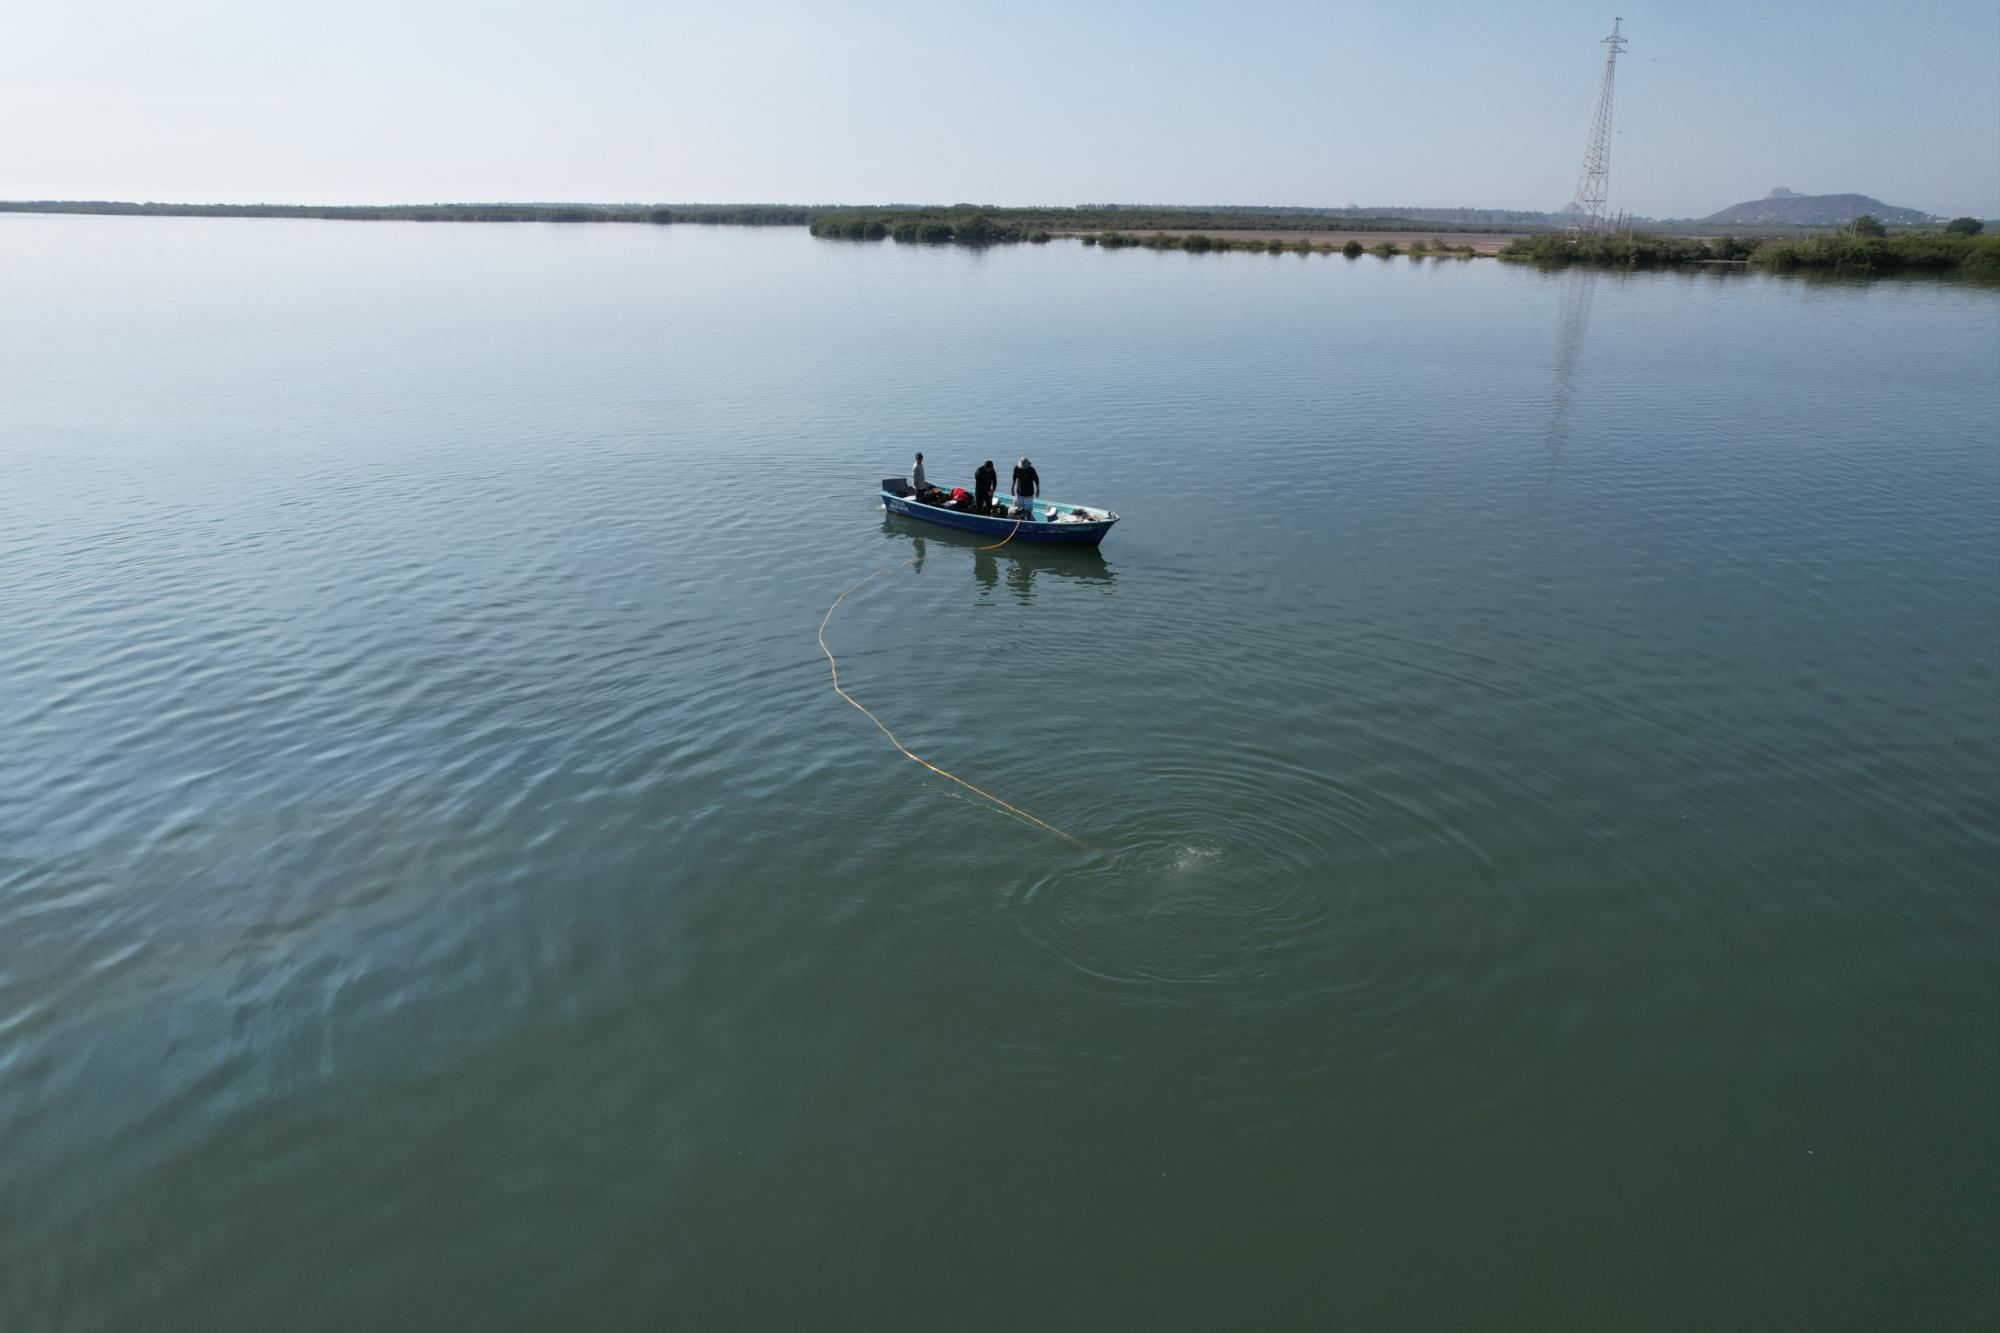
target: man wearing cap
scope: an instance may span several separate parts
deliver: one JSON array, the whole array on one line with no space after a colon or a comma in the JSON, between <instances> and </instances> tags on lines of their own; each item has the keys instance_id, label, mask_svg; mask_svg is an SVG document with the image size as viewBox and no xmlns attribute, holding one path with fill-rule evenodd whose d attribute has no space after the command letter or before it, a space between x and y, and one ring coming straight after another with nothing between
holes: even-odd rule
<instances>
[{"instance_id":1,"label":"man wearing cap","mask_svg":"<svg viewBox=\"0 0 2000 1333\"><path fill-rule=\"evenodd\" d=\"M914 495L921 500L927 489L927 482L924 464L924 454L919 450L915 455L910 475L910 484Z\"/></svg>"},{"instance_id":2,"label":"man wearing cap","mask_svg":"<svg viewBox=\"0 0 2000 1333\"><path fill-rule=\"evenodd\" d=\"M1040 494L1039 476L1029 459L1023 455L1014 469L1012 475L1012 489L1017 510L1026 510L1027 514L1017 514L1017 517L1032 518L1032 503Z\"/></svg>"}]
</instances>

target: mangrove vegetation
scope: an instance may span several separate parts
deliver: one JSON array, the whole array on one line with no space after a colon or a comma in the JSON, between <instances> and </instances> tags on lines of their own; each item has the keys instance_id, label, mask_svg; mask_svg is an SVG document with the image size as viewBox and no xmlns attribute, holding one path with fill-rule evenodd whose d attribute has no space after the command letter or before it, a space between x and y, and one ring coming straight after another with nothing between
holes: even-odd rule
<instances>
[{"instance_id":1,"label":"mangrove vegetation","mask_svg":"<svg viewBox=\"0 0 2000 1333\"><path fill-rule=\"evenodd\" d=\"M1329 242L1317 242L1307 239L1287 240L1281 237L1264 238L1246 237L1213 237L1200 233L1184 235L1157 232L1141 235L1112 231L1099 234L1084 234L1079 238L1084 246L1096 246L1106 249L1142 248L1158 251L1177 250L1195 253L1240 251L1254 253L1297 254L1330 253L1336 248Z\"/></svg>"},{"instance_id":2,"label":"mangrove vegetation","mask_svg":"<svg viewBox=\"0 0 2000 1333\"><path fill-rule=\"evenodd\" d=\"M1980 278L2000 278L2000 238L1951 230L1887 232L1858 218L1860 225L1807 237L1763 240L1730 236L1708 239L1651 235L1635 232L1546 234L1518 239L1501 251L1501 257L1554 266L1578 264L1602 267L1645 268L1724 262L1748 263L1774 270L1826 270L1865 274L1916 270L1953 271Z\"/></svg>"},{"instance_id":3,"label":"mangrove vegetation","mask_svg":"<svg viewBox=\"0 0 2000 1333\"><path fill-rule=\"evenodd\" d=\"M1364 215L1352 212L1269 209L1181 209L1102 206L1070 209L1011 209L959 205L945 208L840 209L820 213L809 223L812 234L821 238L865 241L891 239L905 243L983 245L1018 242L1040 243L1059 236L1073 236L1086 245L1108 249L1141 248L1195 252L1309 253L1360 252L1359 242L1340 236L1357 231L1416 233L1431 237L1410 246L1412 257L1471 258L1476 252L1470 245L1454 244L1446 236L1480 229L1474 224ZM1257 236L1260 231L1292 234Z\"/></svg>"}]
</instances>

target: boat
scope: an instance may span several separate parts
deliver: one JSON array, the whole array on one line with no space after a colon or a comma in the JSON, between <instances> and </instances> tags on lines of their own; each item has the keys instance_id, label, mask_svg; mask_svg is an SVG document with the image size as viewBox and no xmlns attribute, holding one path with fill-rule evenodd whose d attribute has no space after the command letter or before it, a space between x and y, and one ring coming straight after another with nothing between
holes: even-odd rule
<instances>
[{"instance_id":1,"label":"boat","mask_svg":"<svg viewBox=\"0 0 2000 1333\"><path fill-rule=\"evenodd\" d=\"M1012 541L1022 541L1097 546L1118 520L1118 515L1105 508L1036 500L1031 506L1032 518L994 517L918 501L906 478L885 478L881 484L881 500L885 510L916 519ZM954 487L949 483L942 488L948 494Z\"/></svg>"}]
</instances>

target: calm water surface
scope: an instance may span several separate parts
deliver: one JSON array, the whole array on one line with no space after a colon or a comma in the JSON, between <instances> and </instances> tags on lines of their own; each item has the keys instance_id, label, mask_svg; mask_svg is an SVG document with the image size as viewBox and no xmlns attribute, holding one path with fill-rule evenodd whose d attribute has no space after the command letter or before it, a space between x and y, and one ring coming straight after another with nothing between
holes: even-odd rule
<instances>
[{"instance_id":1,"label":"calm water surface","mask_svg":"<svg viewBox=\"0 0 2000 1333\"><path fill-rule=\"evenodd\" d=\"M850 245L784 231L8 217L0 227L0 1327L11 1330L477 1328L1993 1327L2000 1296L2000 293L1940 283L1825 284L1733 275L1546 275L1498 264ZM882 515L873 488L921 446L939 477L1032 454L1053 497L1110 505L1126 516L1101 553L997 551ZM814 632L836 593L885 564L827 628L846 685L919 752L1086 840L1080 851L925 774L831 692Z\"/></svg>"}]
</instances>

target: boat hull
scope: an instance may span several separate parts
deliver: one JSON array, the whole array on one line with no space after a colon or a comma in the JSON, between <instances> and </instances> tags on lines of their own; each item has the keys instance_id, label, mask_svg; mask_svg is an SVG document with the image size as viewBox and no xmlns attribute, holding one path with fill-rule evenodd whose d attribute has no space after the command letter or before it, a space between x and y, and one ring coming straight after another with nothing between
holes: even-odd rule
<instances>
[{"instance_id":1,"label":"boat hull","mask_svg":"<svg viewBox=\"0 0 2000 1333\"><path fill-rule=\"evenodd\" d=\"M1117 520L1115 516L1103 520L1084 522L1042 522L990 517L920 503L908 497L884 489L881 493L882 504L888 511L914 519L1003 539L1052 544L1098 546Z\"/></svg>"}]
</instances>

